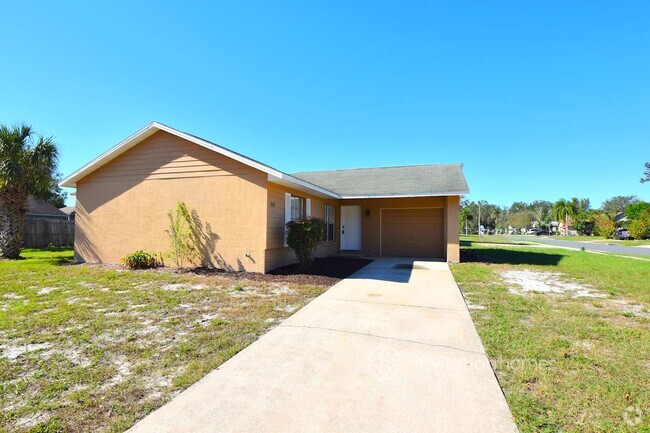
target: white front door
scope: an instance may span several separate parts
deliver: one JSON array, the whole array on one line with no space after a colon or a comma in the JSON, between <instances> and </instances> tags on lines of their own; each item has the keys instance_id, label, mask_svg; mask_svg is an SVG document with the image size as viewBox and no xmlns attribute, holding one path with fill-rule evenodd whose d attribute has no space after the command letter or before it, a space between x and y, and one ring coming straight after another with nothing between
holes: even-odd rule
<instances>
[{"instance_id":1,"label":"white front door","mask_svg":"<svg viewBox=\"0 0 650 433\"><path fill-rule=\"evenodd\" d=\"M341 206L341 223L340 250L361 250L361 206Z\"/></svg>"}]
</instances>

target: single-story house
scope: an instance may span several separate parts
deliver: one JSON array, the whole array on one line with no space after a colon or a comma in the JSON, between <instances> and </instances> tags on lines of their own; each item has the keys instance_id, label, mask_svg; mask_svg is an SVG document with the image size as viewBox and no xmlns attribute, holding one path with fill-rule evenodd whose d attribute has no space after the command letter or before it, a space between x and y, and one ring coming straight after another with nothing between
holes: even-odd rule
<instances>
[{"instance_id":1,"label":"single-story house","mask_svg":"<svg viewBox=\"0 0 650 433\"><path fill-rule=\"evenodd\" d=\"M315 216L327 222L326 238L317 251L318 256L348 253L370 256L406 256L436 258L452 262L459 262L459 197L469 192L460 164L439 164L294 173L288 174L216 144L153 121L62 181L60 186L76 188L76 214L75 255L78 261L117 263L128 253L141 249L156 253L169 252L168 213L180 201L185 202L199 220L202 240L200 248L201 264L232 270L265 272L296 261L285 242L286 222Z\"/></svg>"},{"instance_id":2,"label":"single-story house","mask_svg":"<svg viewBox=\"0 0 650 433\"><path fill-rule=\"evenodd\" d=\"M62 212L67 215L68 222L69 221L74 221L75 219L75 206L69 206L58 209Z\"/></svg>"}]
</instances>

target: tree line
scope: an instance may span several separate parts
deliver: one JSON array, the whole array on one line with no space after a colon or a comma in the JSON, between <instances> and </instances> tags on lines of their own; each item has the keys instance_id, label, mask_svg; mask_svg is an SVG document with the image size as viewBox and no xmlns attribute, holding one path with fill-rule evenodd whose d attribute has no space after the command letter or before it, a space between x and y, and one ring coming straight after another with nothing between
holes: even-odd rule
<instances>
[{"instance_id":1,"label":"tree line","mask_svg":"<svg viewBox=\"0 0 650 433\"><path fill-rule=\"evenodd\" d=\"M512 233L535 227L562 234L574 231L582 235L598 235L612 238L617 227L627 227L633 237L640 239L650 237L650 203L639 200L636 196L617 196L604 201L600 208L593 208L589 198L561 199L555 202L539 200L528 203L521 201L514 202L509 207L496 205L483 200L476 202L462 198L460 212L460 228L462 233L477 233L480 225L489 233ZM563 223L563 228L558 230L559 223Z\"/></svg>"}]
</instances>

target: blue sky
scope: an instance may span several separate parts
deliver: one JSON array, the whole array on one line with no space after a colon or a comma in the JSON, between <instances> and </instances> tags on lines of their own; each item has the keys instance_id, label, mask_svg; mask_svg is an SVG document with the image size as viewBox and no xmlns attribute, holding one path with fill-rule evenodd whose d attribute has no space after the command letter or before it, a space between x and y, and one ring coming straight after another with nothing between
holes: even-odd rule
<instances>
[{"instance_id":1,"label":"blue sky","mask_svg":"<svg viewBox=\"0 0 650 433\"><path fill-rule=\"evenodd\" d=\"M650 160L650 3L585 1L441 2L185 2L53 2L4 2L0 19L0 40L3 65L0 69L0 123L28 122L47 135L54 135L62 150L60 170L67 175L152 120L198 135L286 171L463 161L473 200L483 199L500 204L564 197L589 197L595 205L612 196L633 194L650 201L650 184L641 185L642 163Z\"/></svg>"}]
</instances>

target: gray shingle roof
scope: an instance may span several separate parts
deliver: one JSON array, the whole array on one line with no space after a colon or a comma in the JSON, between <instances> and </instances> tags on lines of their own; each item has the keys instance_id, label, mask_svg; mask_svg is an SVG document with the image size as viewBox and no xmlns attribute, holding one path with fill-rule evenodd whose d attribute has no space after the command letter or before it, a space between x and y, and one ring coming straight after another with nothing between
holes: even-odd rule
<instances>
[{"instance_id":1,"label":"gray shingle roof","mask_svg":"<svg viewBox=\"0 0 650 433\"><path fill-rule=\"evenodd\" d=\"M65 214L51 204L46 202L42 200L39 200L31 196L28 197L27 212L27 216L49 216L65 218Z\"/></svg>"},{"instance_id":2,"label":"gray shingle roof","mask_svg":"<svg viewBox=\"0 0 650 433\"><path fill-rule=\"evenodd\" d=\"M469 194L469 189L462 170L462 164L432 164L424 165L366 168L292 173L292 176L323 188L345 197L407 196L432 196Z\"/></svg>"}]
</instances>

